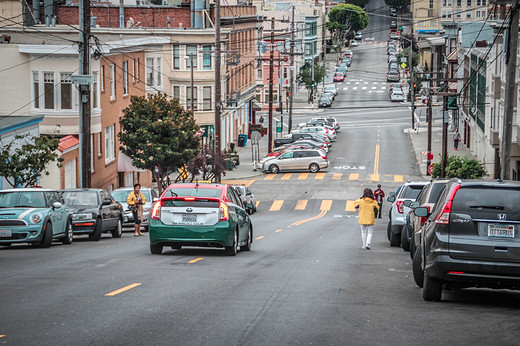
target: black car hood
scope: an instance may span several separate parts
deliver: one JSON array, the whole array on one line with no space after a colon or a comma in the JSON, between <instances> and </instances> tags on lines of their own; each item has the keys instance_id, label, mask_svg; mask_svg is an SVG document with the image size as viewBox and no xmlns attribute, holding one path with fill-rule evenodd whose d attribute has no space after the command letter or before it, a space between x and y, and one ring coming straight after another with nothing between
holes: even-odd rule
<instances>
[{"instance_id":1,"label":"black car hood","mask_svg":"<svg viewBox=\"0 0 520 346\"><path fill-rule=\"evenodd\" d=\"M93 212L95 212L93 213L99 212L99 207L95 206L80 206L70 207L69 205L69 210L73 213L74 213Z\"/></svg>"}]
</instances>

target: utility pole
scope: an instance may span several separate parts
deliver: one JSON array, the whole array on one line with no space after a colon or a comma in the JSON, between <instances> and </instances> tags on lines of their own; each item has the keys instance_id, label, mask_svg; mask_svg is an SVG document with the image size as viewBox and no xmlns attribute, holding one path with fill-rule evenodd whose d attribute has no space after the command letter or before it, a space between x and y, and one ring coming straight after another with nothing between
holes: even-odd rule
<instances>
[{"instance_id":1,"label":"utility pole","mask_svg":"<svg viewBox=\"0 0 520 346\"><path fill-rule=\"evenodd\" d=\"M273 78L274 46L274 27L275 19L276 18L272 17L271 22L271 32L270 47L269 70L269 102L268 115L269 119L268 134L268 153L271 153L273 148L273 136L272 132L273 128L272 126L273 122Z\"/></svg>"},{"instance_id":2,"label":"utility pole","mask_svg":"<svg viewBox=\"0 0 520 346\"><path fill-rule=\"evenodd\" d=\"M428 168L429 168L431 164L431 160L432 154L431 156L432 146L432 124L433 120L432 111L432 103L431 92L432 91L428 90L427 109L427 113L428 129L427 134L428 132L427 139L427 164L426 175L430 175L429 171L428 173Z\"/></svg>"},{"instance_id":3,"label":"utility pole","mask_svg":"<svg viewBox=\"0 0 520 346\"><path fill-rule=\"evenodd\" d=\"M409 48L409 58L410 74L411 84L410 82L411 89L410 93L411 97L411 115L412 129L416 128L415 127L415 75L414 71L412 57L413 59L413 53L412 49L413 43L413 39L408 43L410 43Z\"/></svg>"},{"instance_id":4,"label":"utility pole","mask_svg":"<svg viewBox=\"0 0 520 346\"><path fill-rule=\"evenodd\" d=\"M516 64L518 48L519 11L519 1L517 0L516 1L513 6L512 4L508 33L509 42L504 42L504 46L508 45L507 52L505 59L506 67L506 82L504 104L504 117L502 143L501 162L501 180L510 180L511 162L512 132L513 108L516 85L515 80L517 69Z\"/></svg>"},{"instance_id":5,"label":"utility pole","mask_svg":"<svg viewBox=\"0 0 520 346\"><path fill-rule=\"evenodd\" d=\"M221 117L220 113L221 103L221 48L220 25L220 0L215 0L215 38L216 42L215 57L215 109L214 120L215 124L214 133L215 152L214 154L216 158L221 156ZM220 172L216 171L215 174L215 182L220 184L221 180Z\"/></svg>"},{"instance_id":6,"label":"utility pole","mask_svg":"<svg viewBox=\"0 0 520 346\"><path fill-rule=\"evenodd\" d=\"M449 93L448 86L448 80L447 82L448 74L448 64L446 64L444 78L445 80L444 85L446 90L443 94L442 121L443 119L442 126L442 177L444 178L446 174L446 170L447 166L448 158L447 159L448 153L448 126L449 118L447 115L448 91Z\"/></svg>"},{"instance_id":7,"label":"utility pole","mask_svg":"<svg viewBox=\"0 0 520 346\"><path fill-rule=\"evenodd\" d=\"M294 82L294 55L295 37L294 18L295 12L295 8L293 4L292 8L291 31L290 54L290 95L289 112L288 129L288 133L291 133L292 127L292 114L293 104Z\"/></svg>"},{"instance_id":8,"label":"utility pole","mask_svg":"<svg viewBox=\"0 0 520 346\"><path fill-rule=\"evenodd\" d=\"M79 118L79 179L81 188L91 188L91 173L90 169L91 165L91 119L90 96L90 84L79 84L80 97ZM90 75L90 46L89 42L90 38L90 0L79 0L79 25L80 29L79 38L79 74L85 76Z\"/></svg>"}]
</instances>

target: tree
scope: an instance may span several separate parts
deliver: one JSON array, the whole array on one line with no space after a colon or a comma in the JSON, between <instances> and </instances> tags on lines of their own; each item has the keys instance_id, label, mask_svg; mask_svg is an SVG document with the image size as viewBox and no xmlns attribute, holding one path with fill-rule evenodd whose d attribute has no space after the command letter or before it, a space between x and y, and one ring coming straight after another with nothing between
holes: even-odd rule
<instances>
[{"instance_id":1,"label":"tree","mask_svg":"<svg viewBox=\"0 0 520 346\"><path fill-rule=\"evenodd\" d=\"M54 137L47 136L31 137L27 134L23 135L16 135L12 141L2 146L0 150L0 176L3 176L13 188L35 186L40 176L49 174L47 167L49 163L56 161L59 168L63 160L56 151L58 149L59 139Z\"/></svg>"},{"instance_id":2,"label":"tree","mask_svg":"<svg viewBox=\"0 0 520 346\"><path fill-rule=\"evenodd\" d=\"M405 49L397 55L399 65L403 62L402 59L403 57L407 58L405 59L408 66L410 62L409 59L409 48L407 48ZM419 53L412 51L412 60L413 68L417 67L419 63L420 57Z\"/></svg>"},{"instance_id":3,"label":"tree","mask_svg":"<svg viewBox=\"0 0 520 346\"><path fill-rule=\"evenodd\" d=\"M316 62L314 62L314 80L313 77L312 69L312 65L308 63L304 66L303 70L298 74L297 78L304 84L306 89L310 91L311 96L314 90L314 89L317 84L322 82L326 74L326 70L324 66L320 65Z\"/></svg>"},{"instance_id":4,"label":"tree","mask_svg":"<svg viewBox=\"0 0 520 346\"><path fill-rule=\"evenodd\" d=\"M359 7L362 7L366 5L369 1L370 0L346 0L345 3L355 5Z\"/></svg>"},{"instance_id":5,"label":"tree","mask_svg":"<svg viewBox=\"0 0 520 346\"><path fill-rule=\"evenodd\" d=\"M331 9L328 15L330 20L326 24L327 29L331 32L331 49L339 53L347 40L353 38L355 32L362 30L368 25L368 16L364 10L360 7L352 4L339 4Z\"/></svg>"},{"instance_id":6,"label":"tree","mask_svg":"<svg viewBox=\"0 0 520 346\"><path fill-rule=\"evenodd\" d=\"M400 6L406 6L410 5L411 1L409 0L385 0L385 3L389 6L399 7Z\"/></svg>"},{"instance_id":7,"label":"tree","mask_svg":"<svg viewBox=\"0 0 520 346\"><path fill-rule=\"evenodd\" d=\"M216 155L213 149L206 145L195 157L190 160L187 166L187 170L191 175L191 181L193 181L196 177L200 177L201 180L210 181L214 181L216 173L223 174L225 175L225 162L221 154Z\"/></svg>"},{"instance_id":8,"label":"tree","mask_svg":"<svg viewBox=\"0 0 520 346\"><path fill-rule=\"evenodd\" d=\"M487 173L482 163L474 159L452 155L448 157L448 164L446 168L446 178L474 179L479 179L487 175ZM439 161L439 163L434 164L432 174L433 177L442 177L442 165Z\"/></svg>"},{"instance_id":9,"label":"tree","mask_svg":"<svg viewBox=\"0 0 520 346\"><path fill-rule=\"evenodd\" d=\"M192 112L184 109L177 99L167 99L165 94L160 93L156 95L142 96L132 96L130 105L123 111L124 115L120 122L124 132L118 134L121 144L120 150L132 159L133 165L138 168L150 170L158 184L158 188L160 193L170 184L169 174L181 167L197 154L200 145L199 140L195 135L199 128L194 119Z\"/></svg>"}]
</instances>

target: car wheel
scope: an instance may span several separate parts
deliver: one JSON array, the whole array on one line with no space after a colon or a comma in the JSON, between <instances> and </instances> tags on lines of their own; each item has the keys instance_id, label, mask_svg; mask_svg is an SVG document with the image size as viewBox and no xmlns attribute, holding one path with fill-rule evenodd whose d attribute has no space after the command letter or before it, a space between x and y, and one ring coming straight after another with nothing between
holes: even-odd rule
<instances>
[{"instance_id":1,"label":"car wheel","mask_svg":"<svg viewBox=\"0 0 520 346\"><path fill-rule=\"evenodd\" d=\"M72 224L70 219L68 219L67 222L65 231L65 235L61 240L62 243L68 245L72 243L73 239L73 233Z\"/></svg>"},{"instance_id":2,"label":"car wheel","mask_svg":"<svg viewBox=\"0 0 520 346\"><path fill-rule=\"evenodd\" d=\"M426 301L440 301L442 296L442 285L443 285L442 281L433 278L425 274L424 280L423 293L423 299Z\"/></svg>"},{"instance_id":3,"label":"car wheel","mask_svg":"<svg viewBox=\"0 0 520 346\"><path fill-rule=\"evenodd\" d=\"M232 246L226 247L225 248L225 254L228 256L236 256L236 255L238 251L238 230L235 230L233 239L233 243Z\"/></svg>"},{"instance_id":4,"label":"car wheel","mask_svg":"<svg viewBox=\"0 0 520 346\"><path fill-rule=\"evenodd\" d=\"M279 168L278 166L273 164L273 166L272 164L269 168L269 171L274 174L275 174L279 172Z\"/></svg>"},{"instance_id":5,"label":"car wheel","mask_svg":"<svg viewBox=\"0 0 520 346\"><path fill-rule=\"evenodd\" d=\"M247 242L247 244L245 245L240 247L240 250L243 251L250 251L251 249L253 233L252 226L251 224L249 227Z\"/></svg>"},{"instance_id":6,"label":"car wheel","mask_svg":"<svg viewBox=\"0 0 520 346\"><path fill-rule=\"evenodd\" d=\"M409 254L410 252L410 257L413 261L415 251L415 247L414 234L412 234L410 241L410 247Z\"/></svg>"},{"instance_id":7,"label":"car wheel","mask_svg":"<svg viewBox=\"0 0 520 346\"><path fill-rule=\"evenodd\" d=\"M309 170L311 173L315 173L319 171L319 167L318 164L314 163L313 163L309 166Z\"/></svg>"},{"instance_id":8,"label":"car wheel","mask_svg":"<svg viewBox=\"0 0 520 346\"><path fill-rule=\"evenodd\" d=\"M162 253L163 249L163 245L161 244L155 244L157 245L150 244L150 248L151 254L155 254L158 255Z\"/></svg>"},{"instance_id":9,"label":"car wheel","mask_svg":"<svg viewBox=\"0 0 520 346\"><path fill-rule=\"evenodd\" d=\"M413 258L412 265L412 271L414 280L417 285L418 286L422 288L423 287L424 277L424 272L422 266L422 249L421 245L419 245L416 250Z\"/></svg>"},{"instance_id":10,"label":"car wheel","mask_svg":"<svg viewBox=\"0 0 520 346\"><path fill-rule=\"evenodd\" d=\"M410 251L410 243L408 239L408 225L404 225L402 230L401 233L401 246L404 251Z\"/></svg>"},{"instance_id":11,"label":"car wheel","mask_svg":"<svg viewBox=\"0 0 520 346\"><path fill-rule=\"evenodd\" d=\"M96 225L94 231L95 232L90 233L89 236L89 240L92 241L99 241L102 235L102 223L101 219L97 219L96 221Z\"/></svg>"},{"instance_id":12,"label":"car wheel","mask_svg":"<svg viewBox=\"0 0 520 346\"><path fill-rule=\"evenodd\" d=\"M51 223L49 221L45 226L45 228L42 240L38 245L41 248L47 248L51 246L53 237L53 228Z\"/></svg>"},{"instance_id":13,"label":"car wheel","mask_svg":"<svg viewBox=\"0 0 520 346\"><path fill-rule=\"evenodd\" d=\"M121 219L118 219L118 222L116 227L111 233L113 238L121 238L122 234L122 224Z\"/></svg>"},{"instance_id":14,"label":"car wheel","mask_svg":"<svg viewBox=\"0 0 520 346\"><path fill-rule=\"evenodd\" d=\"M390 246L392 247L396 247L400 246L401 236L401 234L399 233L394 232L394 229L396 229L396 226L392 226L391 228L390 241Z\"/></svg>"},{"instance_id":15,"label":"car wheel","mask_svg":"<svg viewBox=\"0 0 520 346\"><path fill-rule=\"evenodd\" d=\"M389 221L387 227L387 236L389 242L391 239L391 221Z\"/></svg>"}]
</instances>

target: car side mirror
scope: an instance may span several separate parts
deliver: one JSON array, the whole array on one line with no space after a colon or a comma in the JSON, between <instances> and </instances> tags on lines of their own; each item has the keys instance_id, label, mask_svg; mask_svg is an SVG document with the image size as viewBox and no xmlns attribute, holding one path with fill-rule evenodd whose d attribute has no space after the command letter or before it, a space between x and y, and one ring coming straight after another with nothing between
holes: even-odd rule
<instances>
[{"instance_id":1,"label":"car side mirror","mask_svg":"<svg viewBox=\"0 0 520 346\"><path fill-rule=\"evenodd\" d=\"M404 206L409 207L411 206L409 205L413 202L410 200L406 200L403 202Z\"/></svg>"},{"instance_id":2,"label":"car side mirror","mask_svg":"<svg viewBox=\"0 0 520 346\"><path fill-rule=\"evenodd\" d=\"M428 208L426 207L418 207L414 209L414 215L420 217L428 217L429 215Z\"/></svg>"},{"instance_id":3,"label":"car side mirror","mask_svg":"<svg viewBox=\"0 0 520 346\"><path fill-rule=\"evenodd\" d=\"M111 201L109 200L103 200L102 205L110 205L111 203Z\"/></svg>"},{"instance_id":4,"label":"car side mirror","mask_svg":"<svg viewBox=\"0 0 520 346\"><path fill-rule=\"evenodd\" d=\"M392 195L388 197L387 200L389 202L393 203L395 201L395 197L396 196Z\"/></svg>"},{"instance_id":5,"label":"car side mirror","mask_svg":"<svg viewBox=\"0 0 520 346\"><path fill-rule=\"evenodd\" d=\"M63 205L59 202L55 202L55 204L54 202L52 206L53 208L54 209L58 209L62 208Z\"/></svg>"},{"instance_id":6,"label":"car side mirror","mask_svg":"<svg viewBox=\"0 0 520 346\"><path fill-rule=\"evenodd\" d=\"M418 207L420 207L420 203L416 201L412 202L411 202L409 206L409 207L414 209Z\"/></svg>"}]
</instances>

